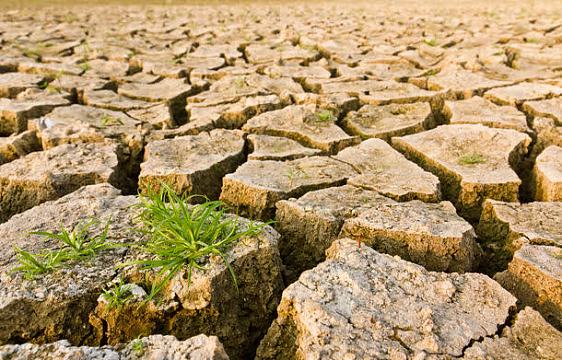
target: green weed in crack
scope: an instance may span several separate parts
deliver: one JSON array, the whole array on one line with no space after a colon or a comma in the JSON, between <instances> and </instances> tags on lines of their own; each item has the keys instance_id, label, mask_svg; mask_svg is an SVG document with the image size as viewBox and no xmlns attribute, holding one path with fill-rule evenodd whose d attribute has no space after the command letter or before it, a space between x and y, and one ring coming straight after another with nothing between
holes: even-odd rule
<instances>
[{"instance_id":1,"label":"green weed in crack","mask_svg":"<svg viewBox=\"0 0 562 360\"><path fill-rule=\"evenodd\" d=\"M85 223L80 222L70 231L65 228L61 225L59 233L43 231L29 233L32 235L37 235L60 242L62 246L59 250L47 250L34 254L20 248L15 248L19 265L12 271L19 271L23 272L26 279L32 279L37 275L53 271L65 265L65 263L80 261L93 257L101 251L116 247L116 245L107 241L110 220L108 220L102 232L93 236L90 233L91 227L99 223L96 219L92 219Z\"/></svg>"},{"instance_id":2,"label":"green weed in crack","mask_svg":"<svg viewBox=\"0 0 562 360\"><path fill-rule=\"evenodd\" d=\"M107 303L107 308L110 309L115 308L120 309L128 300L132 298L133 294L131 292L131 284L125 284L122 278L112 288L103 291L102 295Z\"/></svg>"},{"instance_id":3,"label":"green weed in crack","mask_svg":"<svg viewBox=\"0 0 562 360\"><path fill-rule=\"evenodd\" d=\"M157 280L153 283L147 301L152 300L181 269L187 269L189 287L193 269L205 270L205 263L209 256L219 256L229 271L235 288L238 289L237 279L226 254L227 249L239 241L242 237L257 235L268 224L251 222L245 226L240 226L238 217L234 215L227 215L225 205L220 201L210 201L203 197L205 202L195 205L188 204L195 196L181 196L177 194L166 184L160 184L158 192L149 186L144 194L139 195L140 201L138 205L140 209L139 219L142 224L142 232L147 235L147 241L140 246L142 251L150 255L150 259L146 259L129 262L120 266L137 265L142 269L148 269L157 270Z\"/></svg>"}]
</instances>

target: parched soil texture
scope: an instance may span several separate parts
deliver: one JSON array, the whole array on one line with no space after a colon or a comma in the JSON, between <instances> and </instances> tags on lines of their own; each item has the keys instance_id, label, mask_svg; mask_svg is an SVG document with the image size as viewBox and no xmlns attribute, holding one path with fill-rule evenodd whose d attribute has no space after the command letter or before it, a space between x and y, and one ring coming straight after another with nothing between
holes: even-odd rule
<instances>
[{"instance_id":1,"label":"parched soil texture","mask_svg":"<svg viewBox=\"0 0 562 360\"><path fill-rule=\"evenodd\" d=\"M0 3L0 360L31 359L216 359L341 360L368 359L562 359L562 4L555 1L349 1L82 1L6 1Z\"/></svg>"}]
</instances>

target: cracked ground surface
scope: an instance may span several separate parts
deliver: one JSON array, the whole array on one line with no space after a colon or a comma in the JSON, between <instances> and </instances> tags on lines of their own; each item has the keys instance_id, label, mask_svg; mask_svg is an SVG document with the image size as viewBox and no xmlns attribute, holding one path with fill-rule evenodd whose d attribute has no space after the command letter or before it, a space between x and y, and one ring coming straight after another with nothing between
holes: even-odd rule
<instances>
[{"instance_id":1,"label":"cracked ground surface","mask_svg":"<svg viewBox=\"0 0 562 360\"><path fill-rule=\"evenodd\" d=\"M164 4L108 1L96 5L6 1L0 19L0 359L102 358L285 359L562 359L562 6L551 1L461 2L349 2L183 3L173 0ZM30 232L72 229L93 217L101 220L91 231L100 231L109 220L108 237L115 244L142 244L147 237L136 230L138 195L164 183L183 195L201 195L224 202L245 227L257 220L274 222L226 249L230 268L214 255L200 260L201 270L177 272L156 302L147 296L156 274L129 264L146 258L135 246L109 248L87 261L70 263L29 280L18 268L23 250L35 253L58 251L60 244ZM131 296L118 308L111 307L102 292L124 285ZM237 287L232 287L230 271L237 275Z\"/></svg>"}]
</instances>

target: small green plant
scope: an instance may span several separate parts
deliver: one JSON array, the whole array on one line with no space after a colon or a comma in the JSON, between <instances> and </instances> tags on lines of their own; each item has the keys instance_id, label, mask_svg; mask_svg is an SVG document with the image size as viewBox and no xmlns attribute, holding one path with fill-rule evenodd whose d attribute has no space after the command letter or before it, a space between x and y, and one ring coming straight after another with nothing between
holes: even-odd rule
<instances>
[{"instance_id":1,"label":"small green plant","mask_svg":"<svg viewBox=\"0 0 562 360\"><path fill-rule=\"evenodd\" d=\"M458 163L462 165L471 165L484 163L486 162L486 158L482 155L478 153L469 153L464 155L463 155L458 158Z\"/></svg>"},{"instance_id":2,"label":"small green plant","mask_svg":"<svg viewBox=\"0 0 562 360\"><path fill-rule=\"evenodd\" d=\"M87 62L83 62L85 63L80 64L80 68L85 72L89 70L91 69L89 68L91 68L89 63Z\"/></svg>"},{"instance_id":3,"label":"small green plant","mask_svg":"<svg viewBox=\"0 0 562 360\"><path fill-rule=\"evenodd\" d=\"M220 257L230 273L236 290L238 287L236 277L225 253L228 248L246 236L252 236L261 232L266 223L258 224L251 222L243 227L239 225L238 217L233 215L227 216L224 204L220 201L210 201L204 197L198 196L181 196L177 194L167 184L160 184L158 191L149 186L144 194L139 195L140 202L137 206L141 210L138 218L142 225L141 231L148 236L148 240L140 246L141 250L153 256L149 259L130 262L120 266L138 265L143 269L158 269L157 279L153 284L147 300L152 300L181 269L187 269L189 287L193 269L205 270L204 264L210 256L215 255ZM196 197L203 198L204 202L196 205L192 205L188 203Z\"/></svg>"},{"instance_id":4,"label":"small green plant","mask_svg":"<svg viewBox=\"0 0 562 360\"><path fill-rule=\"evenodd\" d=\"M286 176L288 179L291 187L293 184L293 183L297 178L306 177L306 173L300 169L290 168L287 171Z\"/></svg>"},{"instance_id":5,"label":"small green plant","mask_svg":"<svg viewBox=\"0 0 562 360\"><path fill-rule=\"evenodd\" d=\"M139 357L143 356L145 351L144 348L144 344L142 340L138 338L136 339L134 339L131 343L131 349L137 357Z\"/></svg>"},{"instance_id":6,"label":"small green plant","mask_svg":"<svg viewBox=\"0 0 562 360\"><path fill-rule=\"evenodd\" d=\"M434 76L440 72L440 70L436 68L434 68L427 71L427 72L422 75L426 77Z\"/></svg>"},{"instance_id":7,"label":"small green plant","mask_svg":"<svg viewBox=\"0 0 562 360\"><path fill-rule=\"evenodd\" d=\"M337 119L333 113L329 110L322 110L315 113L316 121L319 122L335 122Z\"/></svg>"},{"instance_id":8,"label":"small green plant","mask_svg":"<svg viewBox=\"0 0 562 360\"><path fill-rule=\"evenodd\" d=\"M103 291L102 296L107 302L107 307L110 309L116 308L118 309L122 307L133 295L131 292L131 284L125 284L122 278L112 288Z\"/></svg>"},{"instance_id":9,"label":"small green plant","mask_svg":"<svg viewBox=\"0 0 562 360\"><path fill-rule=\"evenodd\" d=\"M34 254L17 247L15 249L17 253L17 259L20 265L12 270L15 271L22 271L25 279L31 280L36 276L45 273L50 272L60 267L64 260L64 253L61 251L55 251L45 252L38 254Z\"/></svg>"},{"instance_id":10,"label":"small green plant","mask_svg":"<svg viewBox=\"0 0 562 360\"><path fill-rule=\"evenodd\" d=\"M107 114L103 114L101 118L101 124L103 127L119 125L124 125L123 121L120 119L111 115Z\"/></svg>"},{"instance_id":11,"label":"small green plant","mask_svg":"<svg viewBox=\"0 0 562 360\"><path fill-rule=\"evenodd\" d=\"M562 260L562 250L558 251L556 251L552 254L551 255L556 258Z\"/></svg>"},{"instance_id":12,"label":"small green plant","mask_svg":"<svg viewBox=\"0 0 562 360\"><path fill-rule=\"evenodd\" d=\"M437 46L438 44L437 40L433 38L429 39L425 39L423 40L425 44L426 44L433 47Z\"/></svg>"},{"instance_id":13,"label":"small green plant","mask_svg":"<svg viewBox=\"0 0 562 360\"><path fill-rule=\"evenodd\" d=\"M33 232L30 234L44 236L49 239L60 241L67 246L64 249L64 256L66 260L78 260L82 258L90 257L101 251L113 246L107 242L107 238L110 221L107 222L102 232L94 236L90 236L88 232L91 227L99 222L94 219L92 219L85 223L80 222L74 227L72 231L69 231L61 225L59 233L49 232Z\"/></svg>"},{"instance_id":14,"label":"small green plant","mask_svg":"<svg viewBox=\"0 0 562 360\"><path fill-rule=\"evenodd\" d=\"M61 267L67 262L84 260L91 257L104 250L115 247L115 245L108 242L107 238L110 221L106 222L103 232L94 236L90 236L88 231L97 221L93 219L88 222L77 224L71 232L62 226L59 233L39 231L29 234L42 236L49 239L62 242L62 248L55 250L46 250L37 254L33 254L20 248L15 248L19 265L12 270L23 272L26 279L32 279L37 275L53 271Z\"/></svg>"}]
</instances>

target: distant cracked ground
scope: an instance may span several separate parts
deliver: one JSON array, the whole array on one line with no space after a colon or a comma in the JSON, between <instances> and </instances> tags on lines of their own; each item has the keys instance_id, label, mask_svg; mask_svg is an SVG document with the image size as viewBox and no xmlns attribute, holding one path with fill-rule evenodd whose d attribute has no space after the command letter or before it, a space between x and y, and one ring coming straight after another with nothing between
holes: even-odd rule
<instances>
[{"instance_id":1,"label":"distant cracked ground","mask_svg":"<svg viewBox=\"0 0 562 360\"><path fill-rule=\"evenodd\" d=\"M424 7L406 2L387 7L371 4L244 5L160 7L77 6L2 11L0 15L0 359L102 358L145 359L365 359L562 359L562 8L554 2L510 3L487 9L484 4ZM61 245L30 232L72 228L92 217L109 222L108 239L117 244L138 244L145 240L136 229L137 195L164 183L183 194L197 194L221 200L242 217L275 223L227 249L231 269L213 256L191 275L181 270L164 290L159 302L145 300L154 274L121 263L144 257L135 247L107 249L94 258L27 279L17 269L21 249L34 253L57 250ZM118 286L131 294L122 306L112 308L101 292ZM236 274L239 288L232 287L230 269Z\"/></svg>"}]
</instances>

